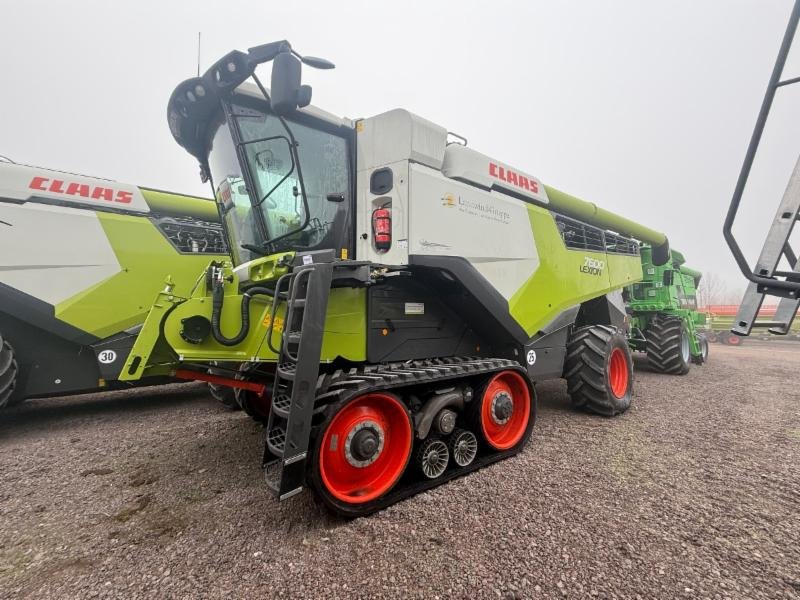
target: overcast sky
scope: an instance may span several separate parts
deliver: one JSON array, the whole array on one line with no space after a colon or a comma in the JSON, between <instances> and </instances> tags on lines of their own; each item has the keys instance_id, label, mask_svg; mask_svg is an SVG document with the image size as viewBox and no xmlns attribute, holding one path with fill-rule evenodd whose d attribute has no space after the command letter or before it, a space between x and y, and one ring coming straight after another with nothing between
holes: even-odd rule
<instances>
[{"instance_id":1,"label":"overcast sky","mask_svg":"<svg viewBox=\"0 0 800 600\"><path fill-rule=\"evenodd\" d=\"M721 275L732 289L744 286L723 239L721 226L792 4L789 0L631 0L444 2L261 1L189 2L0 0L3 28L0 43L1 74L0 153L18 161L170 190L211 195L198 179L196 163L170 137L165 118L166 102L175 85L197 71L197 32L202 31L201 69L229 51L286 38L302 53L326 57L337 64L336 71L306 72L306 81L314 86L314 104L351 119L402 106L468 138L471 147L533 174L549 184L665 232L694 268ZM755 258L800 149L800 85L779 95L737 227L747 254ZM787 75L799 74L792 60Z\"/></svg>"}]
</instances>

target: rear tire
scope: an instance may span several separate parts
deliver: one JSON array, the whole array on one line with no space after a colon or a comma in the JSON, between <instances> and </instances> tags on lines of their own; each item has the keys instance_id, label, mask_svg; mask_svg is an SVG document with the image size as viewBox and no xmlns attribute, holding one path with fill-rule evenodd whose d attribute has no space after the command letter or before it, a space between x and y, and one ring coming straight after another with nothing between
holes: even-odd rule
<instances>
[{"instance_id":1,"label":"rear tire","mask_svg":"<svg viewBox=\"0 0 800 600\"><path fill-rule=\"evenodd\" d=\"M701 354L698 356L692 357L692 361L696 364L701 365L706 363L708 359L709 353L709 344L708 340L704 334L697 334L697 338L700 349Z\"/></svg>"},{"instance_id":2,"label":"rear tire","mask_svg":"<svg viewBox=\"0 0 800 600\"><path fill-rule=\"evenodd\" d=\"M669 374L684 375L690 370L691 357L689 332L680 318L662 315L656 315L651 321L645 333L647 341L647 348L646 352L649 364L656 371Z\"/></svg>"},{"instance_id":3,"label":"rear tire","mask_svg":"<svg viewBox=\"0 0 800 600\"><path fill-rule=\"evenodd\" d=\"M741 346L743 343L743 337L730 333L725 336L725 344L733 346Z\"/></svg>"},{"instance_id":4,"label":"rear tire","mask_svg":"<svg viewBox=\"0 0 800 600\"><path fill-rule=\"evenodd\" d=\"M235 388L208 382L208 388L209 392L214 399L227 408L233 410L240 410L241 408L237 400ZM229 376L228 371L210 367L207 372L211 375Z\"/></svg>"},{"instance_id":5,"label":"rear tire","mask_svg":"<svg viewBox=\"0 0 800 600\"><path fill-rule=\"evenodd\" d=\"M613 416L624 412L630 407L633 391L633 367L631 354L627 339L620 330L614 327L602 325L594 325L575 329L568 344L564 375L573 405L606 416Z\"/></svg>"},{"instance_id":6,"label":"rear tire","mask_svg":"<svg viewBox=\"0 0 800 600\"><path fill-rule=\"evenodd\" d=\"M23 399L14 394L16 388L18 371L18 364L14 355L13 349L9 343L0 336L0 409L19 403Z\"/></svg>"}]
</instances>

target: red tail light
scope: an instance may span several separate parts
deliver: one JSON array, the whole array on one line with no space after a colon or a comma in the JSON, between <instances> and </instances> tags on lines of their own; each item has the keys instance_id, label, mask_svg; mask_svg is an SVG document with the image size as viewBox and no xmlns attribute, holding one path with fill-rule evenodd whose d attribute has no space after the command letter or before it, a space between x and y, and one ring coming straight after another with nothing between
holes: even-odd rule
<instances>
[{"instance_id":1,"label":"red tail light","mask_svg":"<svg viewBox=\"0 0 800 600\"><path fill-rule=\"evenodd\" d=\"M372 218L373 238L376 249L380 251L386 251L390 249L391 245L391 210L388 208L378 208L373 211Z\"/></svg>"}]
</instances>

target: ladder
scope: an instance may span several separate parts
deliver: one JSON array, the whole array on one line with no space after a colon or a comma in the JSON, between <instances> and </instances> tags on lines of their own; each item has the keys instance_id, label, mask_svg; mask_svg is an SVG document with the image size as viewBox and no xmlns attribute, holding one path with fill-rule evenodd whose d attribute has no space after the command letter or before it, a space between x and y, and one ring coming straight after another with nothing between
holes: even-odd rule
<instances>
[{"instance_id":1,"label":"ladder","mask_svg":"<svg viewBox=\"0 0 800 600\"><path fill-rule=\"evenodd\" d=\"M277 281L266 340L269 346L278 356L273 382L271 407L266 429L266 437L262 464L267 485L284 501L302 491L305 479L310 437L320 370L320 361L329 296L333 287L365 287L371 283L369 263L362 261L335 260L332 251L318 251L296 256L297 266ZM278 305L285 300L286 307L279 347L275 348L272 342Z\"/></svg>"},{"instance_id":2,"label":"ladder","mask_svg":"<svg viewBox=\"0 0 800 600\"><path fill-rule=\"evenodd\" d=\"M287 283L286 308L280 345L276 350L278 359L274 376L271 407L267 425L263 464L267 485L275 491L282 501L302 491L310 436L325 321L333 271L333 262L311 263L296 268L292 273L285 275L277 282L267 340L270 346L276 315L276 309L282 295L283 284Z\"/></svg>"},{"instance_id":3,"label":"ladder","mask_svg":"<svg viewBox=\"0 0 800 600\"><path fill-rule=\"evenodd\" d=\"M768 327L771 333L787 335L800 305L800 265L797 251L791 247L790 238L800 211L800 157L796 164L765 241L755 268L751 269L741 249L732 232L732 228L776 91L781 87L800 82L800 77L782 80L782 75L800 17L800 0L796 0L790 16L784 36L751 138L728 211L723 230L726 241L741 271L750 282L743 298L731 331L738 335L749 335L753 327ZM773 296L781 298L773 320L757 322L756 318L766 296ZM785 258L791 270L779 270L779 264Z\"/></svg>"}]
</instances>

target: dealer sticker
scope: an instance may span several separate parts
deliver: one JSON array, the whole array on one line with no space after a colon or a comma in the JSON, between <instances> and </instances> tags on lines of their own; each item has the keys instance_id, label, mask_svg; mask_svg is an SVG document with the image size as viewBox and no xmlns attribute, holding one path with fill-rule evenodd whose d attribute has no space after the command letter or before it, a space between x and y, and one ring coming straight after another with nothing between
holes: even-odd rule
<instances>
[{"instance_id":1,"label":"dealer sticker","mask_svg":"<svg viewBox=\"0 0 800 600\"><path fill-rule=\"evenodd\" d=\"M406 315L424 315L424 303L406 302L404 311Z\"/></svg>"}]
</instances>

